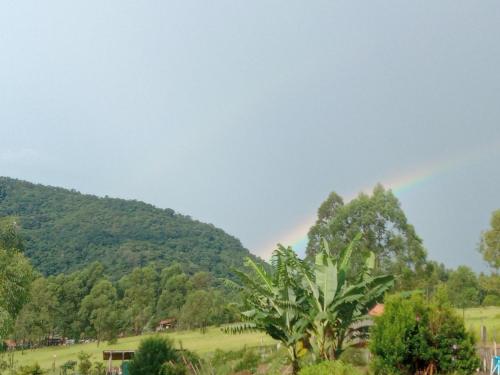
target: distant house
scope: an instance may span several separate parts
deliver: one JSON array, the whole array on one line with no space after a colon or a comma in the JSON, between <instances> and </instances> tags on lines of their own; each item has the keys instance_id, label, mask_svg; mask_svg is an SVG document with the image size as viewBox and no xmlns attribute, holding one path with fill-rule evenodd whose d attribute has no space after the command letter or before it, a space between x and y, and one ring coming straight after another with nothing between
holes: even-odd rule
<instances>
[{"instance_id":1,"label":"distant house","mask_svg":"<svg viewBox=\"0 0 500 375\"><path fill-rule=\"evenodd\" d=\"M175 327L176 323L176 319L174 318L171 318L163 320L160 321L158 327L157 325L156 331L159 332L171 329Z\"/></svg>"},{"instance_id":2,"label":"distant house","mask_svg":"<svg viewBox=\"0 0 500 375\"><path fill-rule=\"evenodd\" d=\"M11 340L9 339L4 341L5 345L8 350L12 350L16 349L17 345L16 341L15 340Z\"/></svg>"},{"instance_id":3,"label":"distant house","mask_svg":"<svg viewBox=\"0 0 500 375\"><path fill-rule=\"evenodd\" d=\"M65 344L65 339L61 337L55 336L51 336L46 339L46 345L49 346L57 346Z\"/></svg>"},{"instance_id":4,"label":"distant house","mask_svg":"<svg viewBox=\"0 0 500 375\"><path fill-rule=\"evenodd\" d=\"M368 315L369 315L373 317L377 317L381 316L384 312L384 304L377 304L369 311Z\"/></svg>"}]
</instances>

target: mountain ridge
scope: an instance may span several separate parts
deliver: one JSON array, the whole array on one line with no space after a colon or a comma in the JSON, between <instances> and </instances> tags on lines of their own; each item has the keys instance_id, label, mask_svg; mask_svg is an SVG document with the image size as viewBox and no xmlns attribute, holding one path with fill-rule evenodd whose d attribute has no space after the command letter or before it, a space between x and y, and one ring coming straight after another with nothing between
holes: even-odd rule
<instances>
[{"instance_id":1,"label":"mountain ridge","mask_svg":"<svg viewBox=\"0 0 500 375\"><path fill-rule=\"evenodd\" d=\"M23 180L0 176L0 217L15 217L20 228L20 233L25 241L25 254L29 257L36 268L46 275L69 272L96 261L101 262L113 277L118 277L128 272L133 268L154 262L165 265L177 261L194 272L200 270L212 272L216 277L232 277L230 268L242 266L245 257L257 258L244 248L239 240L213 225L199 221L168 208L159 208L146 202L81 193L73 189L38 184Z\"/></svg>"}]
</instances>

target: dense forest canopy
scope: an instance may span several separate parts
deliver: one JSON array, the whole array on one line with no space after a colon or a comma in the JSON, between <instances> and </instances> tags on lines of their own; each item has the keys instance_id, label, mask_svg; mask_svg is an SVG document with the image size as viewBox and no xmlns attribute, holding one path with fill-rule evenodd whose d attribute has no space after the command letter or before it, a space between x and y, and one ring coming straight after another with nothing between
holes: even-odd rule
<instances>
[{"instance_id":1,"label":"dense forest canopy","mask_svg":"<svg viewBox=\"0 0 500 375\"><path fill-rule=\"evenodd\" d=\"M153 262L166 266L174 262L182 264L192 272L203 271L211 272L217 277L230 277L231 268L241 266L245 257L251 256L238 240L212 225L203 223L169 209L161 209L142 202L81 194L73 190L40 185L0 176L0 217L10 217L15 219L24 243L24 252L38 270L47 275L51 275L78 270L95 261L101 262L107 272L114 280L131 272L133 268L145 266Z\"/></svg>"}]
</instances>

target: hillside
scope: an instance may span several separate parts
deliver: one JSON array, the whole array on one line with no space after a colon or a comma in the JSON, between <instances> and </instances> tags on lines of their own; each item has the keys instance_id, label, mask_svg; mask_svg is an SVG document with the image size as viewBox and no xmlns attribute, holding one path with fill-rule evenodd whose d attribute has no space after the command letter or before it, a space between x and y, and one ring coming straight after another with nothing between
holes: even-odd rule
<instances>
[{"instance_id":1,"label":"hillside","mask_svg":"<svg viewBox=\"0 0 500 375\"><path fill-rule=\"evenodd\" d=\"M245 257L251 255L238 240L212 225L200 222L175 212L171 209L160 209L144 202L86 195L72 190L36 184L0 176L0 217L11 216L16 218L22 236L25 241L25 254L29 257L36 268L46 275L55 274L76 270L94 261L100 261L112 278L118 278L137 266L142 266L154 261L164 265L176 260L194 271L201 270L209 271L220 277L228 277L232 266L241 266Z\"/></svg>"}]
</instances>

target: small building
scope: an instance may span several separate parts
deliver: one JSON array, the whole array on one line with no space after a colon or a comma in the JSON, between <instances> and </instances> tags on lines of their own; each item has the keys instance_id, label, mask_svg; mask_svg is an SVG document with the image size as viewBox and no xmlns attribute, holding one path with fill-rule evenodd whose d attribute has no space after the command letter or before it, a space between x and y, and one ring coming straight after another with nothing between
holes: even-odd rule
<instances>
[{"instance_id":1,"label":"small building","mask_svg":"<svg viewBox=\"0 0 500 375\"><path fill-rule=\"evenodd\" d=\"M176 323L176 319L174 318L167 318L169 319L162 320L160 321L158 327L157 325L156 331L159 332L175 328Z\"/></svg>"},{"instance_id":2,"label":"small building","mask_svg":"<svg viewBox=\"0 0 500 375\"><path fill-rule=\"evenodd\" d=\"M104 351L103 352L103 360L107 361L118 360L124 361L126 360L130 360L134 357L135 351L133 350L106 350Z\"/></svg>"},{"instance_id":3,"label":"small building","mask_svg":"<svg viewBox=\"0 0 500 375\"><path fill-rule=\"evenodd\" d=\"M118 374L127 375L129 374L128 370L128 366L126 361L133 359L135 352L134 350L107 350L103 352L103 360L108 361L107 371L106 374L109 375L116 375ZM113 367L112 361L120 360L123 362L119 368Z\"/></svg>"},{"instance_id":4,"label":"small building","mask_svg":"<svg viewBox=\"0 0 500 375\"><path fill-rule=\"evenodd\" d=\"M373 317L378 317L384 314L384 304L377 304L369 311L368 315L372 316Z\"/></svg>"},{"instance_id":5,"label":"small building","mask_svg":"<svg viewBox=\"0 0 500 375\"><path fill-rule=\"evenodd\" d=\"M15 340L11 340L9 339L4 341L4 346L5 344L6 349L11 350L15 350L17 348L17 344Z\"/></svg>"},{"instance_id":6,"label":"small building","mask_svg":"<svg viewBox=\"0 0 500 375\"><path fill-rule=\"evenodd\" d=\"M65 343L65 339L61 337L55 336L49 336L46 340L46 345L49 346L57 346L62 345Z\"/></svg>"}]
</instances>

